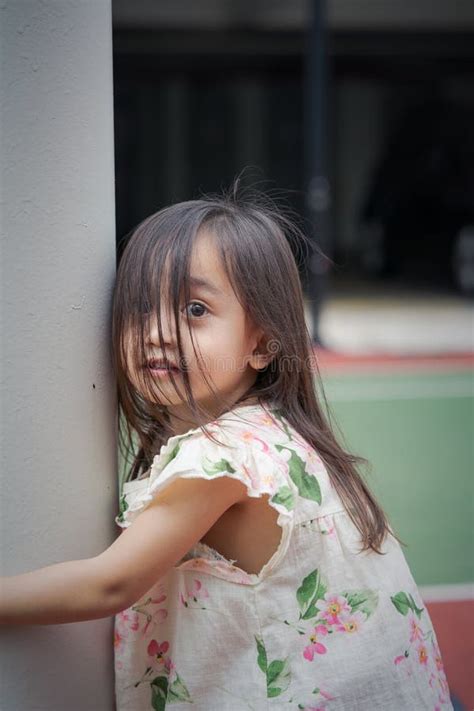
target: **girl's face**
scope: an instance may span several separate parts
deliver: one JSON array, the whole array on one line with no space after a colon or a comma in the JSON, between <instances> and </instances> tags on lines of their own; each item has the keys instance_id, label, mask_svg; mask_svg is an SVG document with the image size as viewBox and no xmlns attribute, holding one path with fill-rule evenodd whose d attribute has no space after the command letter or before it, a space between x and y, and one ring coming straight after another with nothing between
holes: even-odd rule
<instances>
[{"instance_id":1,"label":"girl's face","mask_svg":"<svg viewBox=\"0 0 474 711\"><path fill-rule=\"evenodd\" d=\"M183 350L191 388L195 400L211 413L217 413L213 395L204 378L204 373L229 408L241 397L255 381L257 374L256 369L262 365L257 355L252 352L257 348L261 332L251 325L227 278L211 233L203 230L197 235L190 263L190 300L185 304L183 295L180 305L180 326ZM179 359L173 314L168 319L168 304L162 300L161 319L164 343L160 342L156 318L150 318L145 328L145 350L149 360L165 358L164 346L168 360L178 365ZM173 414L186 419L188 412L182 372L173 371L178 394L168 373L156 372L148 368L146 375L153 378L160 393L159 402L165 406L174 424ZM127 362L130 377L135 387L140 391L142 387L137 377L137 368L129 356ZM189 316L190 324L197 353L195 355L186 321L186 309ZM167 294L167 284L162 292ZM178 426L186 428L185 423ZM204 372L200 371L198 362Z\"/></svg>"}]
</instances>

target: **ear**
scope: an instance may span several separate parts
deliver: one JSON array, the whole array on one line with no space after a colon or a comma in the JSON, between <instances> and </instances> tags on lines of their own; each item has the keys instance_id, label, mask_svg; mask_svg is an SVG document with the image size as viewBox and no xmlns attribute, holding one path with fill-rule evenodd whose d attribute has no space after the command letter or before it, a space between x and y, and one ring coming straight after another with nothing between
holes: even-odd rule
<instances>
[{"instance_id":1,"label":"ear","mask_svg":"<svg viewBox=\"0 0 474 711\"><path fill-rule=\"evenodd\" d=\"M272 360L274 358L275 352L269 349L268 337L260 330L257 335L256 340L256 344L248 360L249 365L256 370L265 369Z\"/></svg>"}]
</instances>

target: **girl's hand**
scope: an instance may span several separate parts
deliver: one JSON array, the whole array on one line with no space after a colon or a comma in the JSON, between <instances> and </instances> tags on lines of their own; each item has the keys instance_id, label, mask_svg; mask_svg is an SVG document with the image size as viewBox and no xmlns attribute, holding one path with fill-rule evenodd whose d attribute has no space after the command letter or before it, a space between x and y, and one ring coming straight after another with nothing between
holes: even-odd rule
<instances>
[{"instance_id":1,"label":"girl's hand","mask_svg":"<svg viewBox=\"0 0 474 711\"><path fill-rule=\"evenodd\" d=\"M114 542L109 548L94 558L64 562L19 575L0 578L0 624L57 624L109 617L129 607L141 597L177 562L197 543L227 509L247 496L247 490L242 482L223 475L211 481L200 478L179 478L167 486Z\"/></svg>"}]
</instances>

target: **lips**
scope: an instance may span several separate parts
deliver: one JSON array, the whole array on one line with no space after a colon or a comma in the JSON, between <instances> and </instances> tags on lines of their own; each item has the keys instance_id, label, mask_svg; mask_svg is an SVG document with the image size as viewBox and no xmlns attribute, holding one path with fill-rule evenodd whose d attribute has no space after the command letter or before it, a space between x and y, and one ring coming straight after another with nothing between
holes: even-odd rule
<instances>
[{"instance_id":1,"label":"lips","mask_svg":"<svg viewBox=\"0 0 474 711\"><path fill-rule=\"evenodd\" d=\"M153 370L158 370L162 369L169 370L179 370L179 368L173 363L169 361L166 361L162 359L151 359L147 361L146 367L147 367Z\"/></svg>"}]
</instances>

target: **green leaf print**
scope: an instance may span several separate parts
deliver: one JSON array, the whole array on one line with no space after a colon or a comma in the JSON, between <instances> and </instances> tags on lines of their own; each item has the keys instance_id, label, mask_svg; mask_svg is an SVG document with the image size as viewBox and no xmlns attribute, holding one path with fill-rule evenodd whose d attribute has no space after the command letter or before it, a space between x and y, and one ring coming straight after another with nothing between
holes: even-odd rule
<instances>
[{"instance_id":1,"label":"green leaf print","mask_svg":"<svg viewBox=\"0 0 474 711\"><path fill-rule=\"evenodd\" d=\"M277 450L287 449L291 454L289 462L289 473L292 480L295 484L301 497L321 503L321 492L319 484L315 476L310 474L306 470L304 460L292 449L279 445L275 445Z\"/></svg>"},{"instance_id":2,"label":"green leaf print","mask_svg":"<svg viewBox=\"0 0 474 711\"><path fill-rule=\"evenodd\" d=\"M192 702L192 700L188 690L179 675L176 675L176 679L169 685L167 699L170 703L178 701Z\"/></svg>"},{"instance_id":3,"label":"green leaf print","mask_svg":"<svg viewBox=\"0 0 474 711\"><path fill-rule=\"evenodd\" d=\"M418 608L414 600L412 595L406 595L408 594L400 590L395 596L391 596L391 600L396 608L402 615L406 616L409 609L413 610L419 619L424 608Z\"/></svg>"},{"instance_id":4,"label":"green leaf print","mask_svg":"<svg viewBox=\"0 0 474 711\"><path fill-rule=\"evenodd\" d=\"M257 661L259 667L266 675L267 669L267 659L266 650L264 646L263 641L256 637L255 636L256 641L258 654Z\"/></svg>"},{"instance_id":5,"label":"green leaf print","mask_svg":"<svg viewBox=\"0 0 474 711\"><path fill-rule=\"evenodd\" d=\"M151 683L152 695L152 708L156 711L165 711L166 703L175 703L179 701L189 702L193 702L188 690L179 675L176 675L176 679L170 684L167 676L156 677Z\"/></svg>"},{"instance_id":6,"label":"green leaf print","mask_svg":"<svg viewBox=\"0 0 474 711\"><path fill-rule=\"evenodd\" d=\"M206 460L210 463L203 462L202 465L205 472L210 476L214 476L220 473L225 472L233 473L236 471L228 461L223 459L217 461L211 462L210 460Z\"/></svg>"},{"instance_id":7,"label":"green leaf print","mask_svg":"<svg viewBox=\"0 0 474 711\"><path fill-rule=\"evenodd\" d=\"M192 432L179 436L179 439L169 453L162 455L163 457L162 469L164 469L170 462L176 458L180 450L182 443L187 439L193 436L195 434Z\"/></svg>"},{"instance_id":8,"label":"green leaf print","mask_svg":"<svg viewBox=\"0 0 474 711\"><path fill-rule=\"evenodd\" d=\"M352 612L361 611L368 617L374 612L378 604L378 595L377 591L368 589L356 591L345 591L340 594L347 599L349 605L351 606Z\"/></svg>"},{"instance_id":9,"label":"green leaf print","mask_svg":"<svg viewBox=\"0 0 474 711\"><path fill-rule=\"evenodd\" d=\"M162 468L166 467L173 459L175 459L179 451L181 445L182 444L178 441L171 451L165 456L165 460L164 460Z\"/></svg>"},{"instance_id":10,"label":"green leaf print","mask_svg":"<svg viewBox=\"0 0 474 711\"><path fill-rule=\"evenodd\" d=\"M274 660L267 669L267 697L272 698L278 696L288 688L291 680L291 671L287 659L283 660Z\"/></svg>"},{"instance_id":11,"label":"green leaf print","mask_svg":"<svg viewBox=\"0 0 474 711\"><path fill-rule=\"evenodd\" d=\"M303 619L307 620L316 617L320 610L316 606L316 602L320 599L324 598L327 588L321 580L318 569L316 569L307 576L304 579L296 594L298 603L301 611L299 619Z\"/></svg>"},{"instance_id":12,"label":"green leaf print","mask_svg":"<svg viewBox=\"0 0 474 711\"><path fill-rule=\"evenodd\" d=\"M124 515L126 511L128 508L128 504L126 500L126 495L122 494L119 501L119 510L118 521L123 522L124 520Z\"/></svg>"},{"instance_id":13,"label":"green leaf print","mask_svg":"<svg viewBox=\"0 0 474 711\"><path fill-rule=\"evenodd\" d=\"M284 660L273 660L267 667L267 653L263 641L255 635L258 655L257 660L258 666L266 676L267 690L267 698L272 698L278 696L288 688L291 680L291 672L287 658Z\"/></svg>"},{"instance_id":14,"label":"green leaf print","mask_svg":"<svg viewBox=\"0 0 474 711\"><path fill-rule=\"evenodd\" d=\"M167 697L168 687L168 679L165 675L160 677L156 677L151 683L152 695L151 703L152 707L155 711L165 711Z\"/></svg>"},{"instance_id":15,"label":"green leaf print","mask_svg":"<svg viewBox=\"0 0 474 711\"><path fill-rule=\"evenodd\" d=\"M286 485L284 485L278 489L271 499L271 502L282 505L288 510L292 510L294 507L294 498L293 491Z\"/></svg>"}]
</instances>

